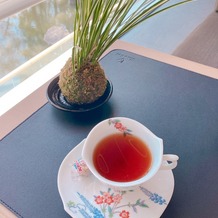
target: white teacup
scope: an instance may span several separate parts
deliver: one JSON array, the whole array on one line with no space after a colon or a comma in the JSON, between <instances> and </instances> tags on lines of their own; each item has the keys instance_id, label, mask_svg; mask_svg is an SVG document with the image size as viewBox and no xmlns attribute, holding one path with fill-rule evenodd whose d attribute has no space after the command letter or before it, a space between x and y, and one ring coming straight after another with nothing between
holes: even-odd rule
<instances>
[{"instance_id":1,"label":"white teacup","mask_svg":"<svg viewBox=\"0 0 218 218\"><path fill-rule=\"evenodd\" d=\"M173 154L163 155L163 140L155 135L143 125L135 120L123 117L114 117L103 121L96 125L90 132L86 138L82 152L82 157L92 174L100 181L112 187L123 189L133 188L149 180L160 170L170 170L176 167L177 165L178 156ZM107 147L106 138L109 142L110 146ZM103 151L97 151L101 145ZM143 167L148 163L147 169ZM149 161L149 156L151 157L151 161ZM148 150L146 152L145 146ZM132 173L132 172L134 172L134 177ZM126 171L130 170L130 172Z\"/></svg>"}]
</instances>

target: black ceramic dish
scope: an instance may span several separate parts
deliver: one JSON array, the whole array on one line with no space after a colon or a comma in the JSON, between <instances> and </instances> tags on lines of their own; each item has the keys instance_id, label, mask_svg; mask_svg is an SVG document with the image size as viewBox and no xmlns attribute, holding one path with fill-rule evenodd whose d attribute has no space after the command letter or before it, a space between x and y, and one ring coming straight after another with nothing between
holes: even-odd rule
<instances>
[{"instance_id":1,"label":"black ceramic dish","mask_svg":"<svg viewBox=\"0 0 218 218\"><path fill-rule=\"evenodd\" d=\"M47 89L47 97L49 102L56 108L64 111L75 112L85 112L90 111L97 108L101 106L108 101L112 94L113 90L113 88L112 84L108 79L107 82L107 86L104 94L99 99L92 103L88 104L84 104L80 105L76 104L70 104L65 98L62 94L58 84L59 77L56 77L49 85Z\"/></svg>"}]
</instances>

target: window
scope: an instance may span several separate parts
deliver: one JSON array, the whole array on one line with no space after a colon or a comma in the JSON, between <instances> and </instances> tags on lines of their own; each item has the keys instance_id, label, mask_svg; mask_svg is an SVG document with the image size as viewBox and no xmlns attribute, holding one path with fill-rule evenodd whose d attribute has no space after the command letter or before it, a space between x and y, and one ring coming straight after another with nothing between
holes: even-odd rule
<instances>
[{"instance_id":1,"label":"window","mask_svg":"<svg viewBox=\"0 0 218 218\"><path fill-rule=\"evenodd\" d=\"M69 48L69 44L73 41L65 39L64 42L62 39L71 33L73 28L73 11L75 7L73 0L50 0L48 1L40 1L40 3L36 4L8 17L4 18L0 21L0 49L1 53L0 66L0 97L32 75L54 58L58 56ZM13 0L14 8L8 7L11 11L7 13L12 13L21 6L23 2L32 2L32 4L37 2L37 0L27 1L15 1ZM0 4L10 4L11 0L0 0ZM60 40L61 46L52 46L59 42ZM23 5L25 7L28 5Z\"/></svg>"}]
</instances>

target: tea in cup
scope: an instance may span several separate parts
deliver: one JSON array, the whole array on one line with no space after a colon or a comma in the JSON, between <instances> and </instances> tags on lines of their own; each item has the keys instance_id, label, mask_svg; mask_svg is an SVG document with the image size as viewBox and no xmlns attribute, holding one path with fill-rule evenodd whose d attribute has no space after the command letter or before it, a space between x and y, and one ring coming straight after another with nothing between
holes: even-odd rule
<instances>
[{"instance_id":1,"label":"tea in cup","mask_svg":"<svg viewBox=\"0 0 218 218\"><path fill-rule=\"evenodd\" d=\"M123 189L128 189L141 184L149 180L160 170L171 170L177 166L178 155L163 155L163 140L155 135L143 125L135 120L123 117L115 117L103 121L96 125L90 132L86 138L82 152L82 157L92 174L100 181L112 187Z\"/></svg>"}]
</instances>

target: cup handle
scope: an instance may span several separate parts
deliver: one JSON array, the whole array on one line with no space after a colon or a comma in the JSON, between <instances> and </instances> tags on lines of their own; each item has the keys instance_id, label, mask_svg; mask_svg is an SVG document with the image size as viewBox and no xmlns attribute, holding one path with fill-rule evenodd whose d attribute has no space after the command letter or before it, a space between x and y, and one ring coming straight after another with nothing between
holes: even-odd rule
<instances>
[{"instance_id":1,"label":"cup handle","mask_svg":"<svg viewBox=\"0 0 218 218\"><path fill-rule=\"evenodd\" d=\"M171 154L164 154L163 157L162 164L160 168L162 170L170 170L174 169L177 165L177 162L179 158L177 155Z\"/></svg>"}]
</instances>

